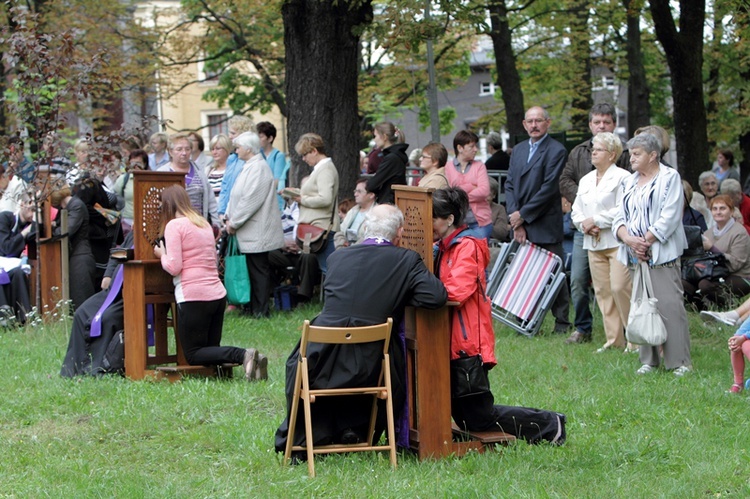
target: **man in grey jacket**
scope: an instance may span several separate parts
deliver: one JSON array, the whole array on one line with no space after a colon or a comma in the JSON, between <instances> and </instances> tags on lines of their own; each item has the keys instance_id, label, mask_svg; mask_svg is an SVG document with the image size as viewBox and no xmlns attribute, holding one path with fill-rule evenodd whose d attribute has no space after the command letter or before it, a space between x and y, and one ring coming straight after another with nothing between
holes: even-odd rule
<instances>
[{"instance_id":1,"label":"man in grey jacket","mask_svg":"<svg viewBox=\"0 0 750 499\"><path fill-rule=\"evenodd\" d=\"M591 293L591 277L588 260L587 251L583 249L583 234L579 231L574 229L574 242L571 265L571 298L574 310L574 322L575 330L565 342L569 344L587 342L592 341L592 331L593 317L590 309ZM570 153L560 178L560 192L572 205L576 198L579 182L583 177L594 169L591 158L592 139L588 139L574 148ZM617 115L614 107L607 103L601 103L593 106L589 114L589 127L593 136L603 132L614 132L616 125ZM625 169L629 169L629 156L626 150L617 161L617 165Z\"/></svg>"}]
</instances>

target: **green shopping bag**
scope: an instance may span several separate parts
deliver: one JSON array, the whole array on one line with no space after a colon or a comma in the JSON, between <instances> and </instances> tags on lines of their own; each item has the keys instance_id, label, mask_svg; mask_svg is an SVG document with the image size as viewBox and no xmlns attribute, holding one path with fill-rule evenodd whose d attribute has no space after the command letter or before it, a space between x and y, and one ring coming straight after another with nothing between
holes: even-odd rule
<instances>
[{"instance_id":1,"label":"green shopping bag","mask_svg":"<svg viewBox=\"0 0 750 499\"><path fill-rule=\"evenodd\" d=\"M228 244L225 259L224 283L227 293L227 303L234 305L243 305L250 302L250 280L245 256L240 253L238 244L235 236L231 235L228 240Z\"/></svg>"}]
</instances>

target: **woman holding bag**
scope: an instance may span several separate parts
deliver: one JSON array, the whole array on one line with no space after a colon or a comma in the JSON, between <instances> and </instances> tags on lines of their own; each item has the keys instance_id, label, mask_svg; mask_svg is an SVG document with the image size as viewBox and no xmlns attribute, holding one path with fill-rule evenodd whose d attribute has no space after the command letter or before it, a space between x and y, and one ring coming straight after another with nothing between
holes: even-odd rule
<instances>
[{"instance_id":1,"label":"woman holding bag","mask_svg":"<svg viewBox=\"0 0 750 499\"><path fill-rule=\"evenodd\" d=\"M269 252L283 247L284 243L281 216L276 199L275 184L272 172L260 153L260 140L256 132L245 132L234 139L237 154L240 160L245 162L233 185L226 213L226 229L228 236L236 236L240 251L246 258L250 284L250 304L242 311L256 318L266 318L270 316L269 299L272 290Z\"/></svg>"},{"instance_id":2,"label":"woman holding bag","mask_svg":"<svg viewBox=\"0 0 750 499\"><path fill-rule=\"evenodd\" d=\"M305 183L301 186L300 195L297 199L299 206L298 232L300 225L308 224L328 232L322 248L316 255L320 269L324 275L327 271L327 258L335 250L334 233L340 231L340 221L336 214L339 179L338 172L332 160L327 156L323 140L318 134L308 133L301 136L295 146L296 152L302 157L303 161L313 168L312 172Z\"/></svg>"},{"instance_id":3,"label":"woman holding bag","mask_svg":"<svg viewBox=\"0 0 750 499\"><path fill-rule=\"evenodd\" d=\"M680 272L679 259L687 244L682 224L683 191L680 177L676 170L660 163L659 156L661 147L657 138L649 134L642 134L634 137L627 144L634 173L623 182L623 202L612 225L612 231L622 244L618 251L618 260L635 272L638 262L648 262L648 275L652 283L658 309L667 331L667 339L663 345L664 367L680 377L691 370L690 341L686 311L683 302L683 289ZM642 366L637 370L637 374L646 374L655 370L660 364L660 350L659 346L641 345L639 354Z\"/></svg>"},{"instance_id":4,"label":"woman holding bag","mask_svg":"<svg viewBox=\"0 0 750 499\"><path fill-rule=\"evenodd\" d=\"M245 376L248 381L267 377L266 372L267 366L258 364L259 355L256 349L220 346L222 333L226 292L218 276L214 235L210 224L192 207L189 196L182 186L174 185L162 190L161 232L164 237L154 249L155 256L160 259L163 269L173 276L177 306L177 328L181 345L188 363L192 365L217 365L225 363L239 363L243 365Z\"/></svg>"},{"instance_id":5,"label":"woman holding bag","mask_svg":"<svg viewBox=\"0 0 750 499\"><path fill-rule=\"evenodd\" d=\"M732 215L735 208L732 198L726 194L719 194L711 200L711 212L715 223L713 227L703 234L703 249L716 255L723 255L726 260L726 266L730 274L724 278L722 283L719 279L707 277L693 283L683 280L686 298L696 305L702 308L709 308L711 304L725 305L727 300L733 297L742 297L750 293L750 237L742 223L737 223Z\"/></svg>"},{"instance_id":6,"label":"woman holding bag","mask_svg":"<svg viewBox=\"0 0 750 499\"><path fill-rule=\"evenodd\" d=\"M486 293L486 275L484 270L489 262L489 248L484 238L478 239L464 222L469 206L468 194L459 188L437 189L433 194L433 228L437 243L436 273L448 292L448 300L460 303L451 310L451 413L456 424L465 431L501 430L533 443L545 440L560 445L565 441L565 416L555 412L528 408L494 405L494 397L490 390L487 374L497 363L494 352L495 341L491 315L490 301ZM459 382L468 373L472 383L472 389Z\"/></svg>"}]
</instances>

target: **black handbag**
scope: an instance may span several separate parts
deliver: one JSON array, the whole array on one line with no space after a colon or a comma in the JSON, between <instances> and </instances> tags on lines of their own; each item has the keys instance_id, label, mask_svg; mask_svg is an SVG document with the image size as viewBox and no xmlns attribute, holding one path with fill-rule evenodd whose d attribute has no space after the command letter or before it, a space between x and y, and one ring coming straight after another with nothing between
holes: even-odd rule
<instances>
[{"instance_id":1,"label":"black handbag","mask_svg":"<svg viewBox=\"0 0 750 499\"><path fill-rule=\"evenodd\" d=\"M687 205L686 204L686 209L690 210L691 218L692 216L693 225L683 225L684 230L688 245L688 247L683 251L682 258L703 255L704 251L702 237L702 229L698 224L694 214L689 205L689 202L686 194L684 194Z\"/></svg>"},{"instance_id":2,"label":"black handbag","mask_svg":"<svg viewBox=\"0 0 750 499\"><path fill-rule=\"evenodd\" d=\"M684 250L682 256L685 257L689 257L701 255L704 251L702 240L702 230L700 226L694 225L684 225L684 230L689 247Z\"/></svg>"},{"instance_id":3,"label":"black handbag","mask_svg":"<svg viewBox=\"0 0 750 499\"><path fill-rule=\"evenodd\" d=\"M701 256L685 260L682 265L682 279L696 286L701 279L719 280L730 275L730 271L726 265L726 258L721 254L716 254L707 252Z\"/></svg>"},{"instance_id":4,"label":"black handbag","mask_svg":"<svg viewBox=\"0 0 750 499\"><path fill-rule=\"evenodd\" d=\"M474 395L484 394L490 392L489 380L487 372L484 367L481 355L469 356L456 359L450 360L451 384L451 394L453 398L459 398Z\"/></svg>"}]
</instances>

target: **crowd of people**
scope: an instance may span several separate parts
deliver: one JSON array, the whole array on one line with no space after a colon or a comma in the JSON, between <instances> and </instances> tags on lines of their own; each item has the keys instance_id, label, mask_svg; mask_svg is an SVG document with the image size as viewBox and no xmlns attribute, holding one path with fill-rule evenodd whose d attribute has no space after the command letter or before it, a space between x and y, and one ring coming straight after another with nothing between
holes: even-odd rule
<instances>
[{"instance_id":1,"label":"crowd of people","mask_svg":"<svg viewBox=\"0 0 750 499\"><path fill-rule=\"evenodd\" d=\"M643 127L625 144L615 133L617 113L610 104L596 104L588 116L592 137L569 151L548 133L553 119L543 107L531 107L522 122L529 137L506 152L496 132L485 139L491 155L485 164L477 158L481 139L466 129L453 137L453 158L441 143L429 143L408 157L404 133L388 121L373 125L374 150L361 156L364 175L356 181L352 199L339 200L339 172L322 137L310 132L298 137L293 150L312 169L296 188L288 180L290 160L274 146L275 125L238 116L228 121L228 133L211 137L208 153L199 133L153 134L145 151L133 137L123 143L119 168L103 168L101 162L89 160L91 142L84 140L75 143L76 163L70 165L54 136L45 141L50 170L62 178L51 194L52 205L67 212L71 301L76 314L62 376L109 373L112 361L91 329L107 329L106 342L122 327L122 292L114 287L119 265L108 258L111 247L132 242L133 207L132 170L143 169L178 172L185 175L185 187L170 187L162 193L161 241L153 252L174 280L178 331L189 364L241 363L247 380L266 379L268 359L256 349L221 346L227 292L222 284L219 261L226 238L235 238L247 266L251 292L249 303L238 304L239 313L261 320L270 317L275 287L292 283L298 300L310 300L319 281L325 280L323 311L312 323L329 326L372 325L392 316L399 325L406 305L436 308L450 300L460 304L451 310L451 360L478 356L485 372L495 366L493 325L486 291L491 241L531 243L565 259L564 234L572 231L570 283L562 287L551 306L555 333L566 335L565 343L573 345L593 341L592 302L601 310L605 338L596 353L614 350L639 352L638 374L645 375L662 367L680 377L692 370L686 306L696 307L705 317L740 327L729 343L735 378L730 391L742 391L743 354L749 357L750 301L734 311L718 312L714 309L750 292L750 197L743 192L730 150L718 150L716 169L701 174L696 192L664 158L670 139L664 128ZM502 429L533 442L543 439L558 444L565 442L565 416L551 411L495 405L491 391L452 399L452 417L465 430ZM5 256L18 258L35 230L26 176L35 169L23 157L23 143L16 139L0 204L0 246ZM428 270L415 252L398 247L404 217L394 206L394 185L407 184L407 169L422 170L417 185L432 189L436 268ZM630 345L625 334L631 307L632 277L640 263L645 261L668 337L662 345ZM310 369L311 385L364 382L374 367L372 351L351 345L350 350L321 347ZM365 439L357 405L332 404L315 410L331 420L315 429L316 442L361 441ZM720 279L708 274L693 282L682 273L689 244L686 225L699 227L698 252L721 257L726 271ZM390 342L397 413L405 403L403 342ZM1 275L0 311L20 318L28 303L18 299L19 290ZM286 435L287 420L277 431L277 449L283 449L287 438L304 442L304 434ZM294 350L287 361L287 396L296 373L298 351ZM515 427L521 418L532 418L536 425L533 434ZM504 170L502 186L487 170ZM501 188L506 204L497 203ZM8 272L12 283L20 273Z\"/></svg>"}]
</instances>

